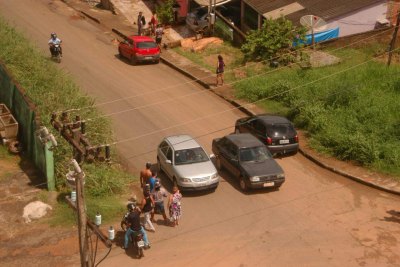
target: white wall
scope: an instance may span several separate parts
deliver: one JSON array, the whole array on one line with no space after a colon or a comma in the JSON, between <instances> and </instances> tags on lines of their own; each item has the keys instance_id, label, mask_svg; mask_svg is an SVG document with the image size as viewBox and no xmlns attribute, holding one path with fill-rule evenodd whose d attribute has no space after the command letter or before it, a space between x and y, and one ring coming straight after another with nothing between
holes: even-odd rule
<instances>
[{"instance_id":1,"label":"white wall","mask_svg":"<svg viewBox=\"0 0 400 267\"><path fill-rule=\"evenodd\" d=\"M386 18L387 8L387 4L385 0L385 3L378 3L374 5L370 6L342 16L334 19L328 22L327 29L339 27L339 37L367 31L373 30L375 26L376 20L382 18Z\"/></svg>"}]
</instances>

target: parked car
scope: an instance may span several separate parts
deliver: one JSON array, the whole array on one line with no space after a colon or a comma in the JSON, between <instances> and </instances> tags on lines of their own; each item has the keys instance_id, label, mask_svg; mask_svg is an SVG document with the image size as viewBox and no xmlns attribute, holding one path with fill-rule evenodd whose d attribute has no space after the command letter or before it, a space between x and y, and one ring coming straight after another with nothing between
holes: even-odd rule
<instances>
[{"instance_id":1,"label":"parked car","mask_svg":"<svg viewBox=\"0 0 400 267\"><path fill-rule=\"evenodd\" d=\"M212 143L212 150L216 157L217 170L225 169L238 179L241 190L245 191L251 188L265 188L267 187L278 188L285 182L285 176L282 169L273 158L271 154L262 142L252 135L247 133L242 134L236 134L228 135L222 138L214 139Z\"/></svg>"},{"instance_id":2,"label":"parked car","mask_svg":"<svg viewBox=\"0 0 400 267\"><path fill-rule=\"evenodd\" d=\"M147 36L130 36L125 40L119 43L118 50L120 57L124 57L130 60L134 66L137 62L150 62L159 63L160 59L160 49L153 39Z\"/></svg>"},{"instance_id":3,"label":"parked car","mask_svg":"<svg viewBox=\"0 0 400 267\"><path fill-rule=\"evenodd\" d=\"M196 32L201 31L206 32L208 28L209 20L208 9L204 7L201 7L196 9L192 12L188 13L186 17L186 23L190 29Z\"/></svg>"},{"instance_id":4,"label":"parked car","mask_svg":"<svg viewBox=\"0 0 400 267\"><path fill-rule=\"evenodd\" d=\"M292 153L294 154L298 152L299 144L299 139L296 131L292 123L284 117L271 115L255 115L237 120L235 126L235 133L250 133L255 136L264 143L272 154L283 154Z\"/></svg>"},{"instance_id":5,"label":"parked car","mask_svg":"<svg viewBox=\"0 0 400 267\"><path fill-rule=\"evenodd\" d=\"M216 189L219 183L219 177L218 172L203 148L189 135L177 135L164 138L157 148L157 161L159 171L165 172L169 179L183 191L195 190Z\"/></svg>"}]
</instances>

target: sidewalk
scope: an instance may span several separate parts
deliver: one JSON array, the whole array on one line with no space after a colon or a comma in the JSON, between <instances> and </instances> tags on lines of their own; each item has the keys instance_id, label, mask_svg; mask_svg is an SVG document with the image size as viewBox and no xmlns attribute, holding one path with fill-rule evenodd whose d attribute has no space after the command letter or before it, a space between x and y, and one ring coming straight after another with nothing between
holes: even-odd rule
<instances>
[{"instance_id":1,"label":"sidewalk","mask_svg":"<svg viewBox=\"0 0 400 267\"><path fill-rule=\"evenodd\" d=\"M61 0L71 7L97 23L101 26L116 33L121 37L124 35L131 35L137 32L137 27L133 24L140 9L147 18L150 19L152 1L128 0L113 0L118 15L114 15L109 11L92 8L86 3L78 0ZM320 154L310 148L304 133L300 132L300 153L317 164L331 171L366 185L394 194L400 195L400 181L396 181L393 177L386 176L347 162L340 161ZM235 98L232 93L233 89L228 85L215 88L215 75L208 70L196 65L186 58L176 53L171 49L162 50L161 59L164 63L197 82L205 88L210 90L236 107L248 115L263 113L263 110L254 105ZM168 42L175 42L182 38L180 32L186 32L182 30L168 29L162 41Z\"/></svg>"}]
</instances>

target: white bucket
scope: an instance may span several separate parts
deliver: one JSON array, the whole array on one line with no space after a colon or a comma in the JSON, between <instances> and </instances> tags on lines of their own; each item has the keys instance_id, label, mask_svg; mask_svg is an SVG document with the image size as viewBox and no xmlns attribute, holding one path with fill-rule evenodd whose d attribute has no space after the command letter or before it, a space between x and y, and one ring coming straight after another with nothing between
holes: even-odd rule
<instances>
[{"instance_id":1,"label":"white bucket","mask_svg":"<svg viewBox=\"0 0 400 267\"><path fill-rule=\"evenodd\" d=\"M113 226L110 226L110 227L108 231L109 236L109 240L114 240L115 236L115 234Z\"/></svg>"},{"instance_id":2,"label":"white bucket","mask_svg":"<svg viewBox=\"0 0 400 267\"><path fill-rule=\"evenodd\" d=\"M98 212L95 217L95 222L96 226L100 226L101 224L101 220L102 218L100 214Z\"/></svg>"}]
</instances>

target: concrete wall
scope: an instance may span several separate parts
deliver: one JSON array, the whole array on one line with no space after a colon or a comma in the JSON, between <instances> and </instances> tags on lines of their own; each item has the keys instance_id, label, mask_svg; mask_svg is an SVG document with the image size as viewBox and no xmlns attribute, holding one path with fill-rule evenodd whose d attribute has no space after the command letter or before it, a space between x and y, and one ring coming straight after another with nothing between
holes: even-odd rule
<instances>
[{"instance_id":1,"label":"concrete wall","mask_svg":"<svg viewBox=\"0 0 400 267\"><path fill-rule=\"evenodd\" d=\"M349 35L368 31L373 30L375 26L376 20L382 18L386 18L387 10L387 3L380 3L373 5L342 16L334 19L328 22L327 29L339 27L340 29L339 33L339 37L341 37Z\"/></svg>"}]
</instances>

